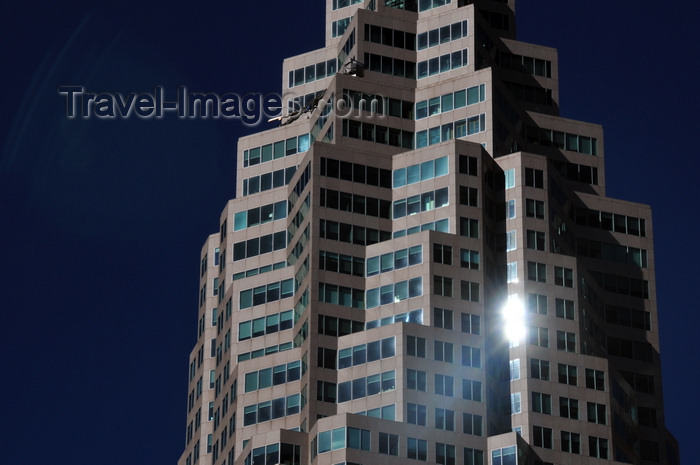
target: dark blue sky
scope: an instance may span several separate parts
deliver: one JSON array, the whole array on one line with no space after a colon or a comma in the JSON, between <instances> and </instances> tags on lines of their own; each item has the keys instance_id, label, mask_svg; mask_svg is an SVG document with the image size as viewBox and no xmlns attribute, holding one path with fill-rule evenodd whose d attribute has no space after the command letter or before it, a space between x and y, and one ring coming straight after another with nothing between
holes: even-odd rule
<instances>
[{"instance_id":1,"label":"dark blue sky","mask_svg":"<svg viewBox=\"0 0 700 465\"><path fill-rule=\"evenodd\" d=\"M280 88L282 59L323 45L323 2L233 1L106 2L95 7L92 2L62 0L50 2L6 2L0 20L1 105L0 118L0 297L3 377L0 383L3 463L102 464L174 464L183 448L188 354L195 340L199 251L206 235L217 230L220 211L233 194L236 138L253 131L232 120L129 119L125 120L67 119L58 86L72 84L96 91L147 92L161 84L171 96L179 84L191 90L221 93L273 92ZM700 133L697 117L698 95L693 72L700 57L695 30L696 3L641 0L626 8L626 2L563 2L532 0L519 4L519 39L559 48L562 116L604 125L608 195L653 205L654 232L667 422L688 453L693 432L682 420L700 415L700 408L691 401L699 375L688 364L700 356L695 341L699 318L690 297L697 280L698 188L694 138Z\"/></svg>"}]
</instances>

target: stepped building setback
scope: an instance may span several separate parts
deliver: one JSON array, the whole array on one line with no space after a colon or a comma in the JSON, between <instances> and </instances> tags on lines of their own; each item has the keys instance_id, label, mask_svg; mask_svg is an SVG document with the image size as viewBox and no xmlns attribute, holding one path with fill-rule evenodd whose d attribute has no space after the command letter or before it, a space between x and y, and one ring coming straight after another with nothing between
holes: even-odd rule
<instances>
[{"instance_id":1,"label":"stepped building setback","mask_svg":"<svg viewBox=\"0 0 700 465\"><path fill-rule=\"evenodd\" d=\"M634 463L679 465L678 445L664 423L651 213L648 206L606 197L602 126L560 117L557 50L516 40L515 0L326 0L325 47L283 61L282 92L295 95L276 127L238 140L235 196L221 213L220 231L209 236L202 249L197 341L190 357L185 448L178 465L372 465L379 464L502 465Z\"/></svg>"}]
</instances>

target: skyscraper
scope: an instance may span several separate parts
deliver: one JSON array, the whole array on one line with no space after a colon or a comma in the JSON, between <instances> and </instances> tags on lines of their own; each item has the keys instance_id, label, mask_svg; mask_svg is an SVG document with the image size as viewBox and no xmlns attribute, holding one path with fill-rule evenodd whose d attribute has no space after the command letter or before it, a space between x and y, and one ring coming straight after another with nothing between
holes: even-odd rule
<instances>
[{"instance_id":1,"label":"skyscraper","mask_svg":"<svg viewBox=\"0 0 700 465\"><path fill-rule=\"evenodd\" d=\"M238 145L237 195L222 212L219 232L210 236L201 251L198 339L190 358L186 446L179 465L356 464L425 462L443 465L621 463L679 463L677 443L664 426L650 207L606 197L602 127L559 117L557 50L516 41L514 1L478 0L326 0L326 47L284 60L282 89L290 98L279 127L241 138Z\"/></svg>"}]
</instances>

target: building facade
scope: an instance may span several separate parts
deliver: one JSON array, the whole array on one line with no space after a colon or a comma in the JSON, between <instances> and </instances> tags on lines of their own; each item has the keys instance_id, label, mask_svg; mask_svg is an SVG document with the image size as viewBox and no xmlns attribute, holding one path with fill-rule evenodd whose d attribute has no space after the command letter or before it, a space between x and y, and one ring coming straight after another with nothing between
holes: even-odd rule
<instances>
[{"instance_id":1,"label":"building facade","mask_svg":"<svg viewBox=\"0 0 700 465\"><path fill-rule=\"evenodd\" d=\"M290 97L279 126L238 140L237 195L222 211L219 230L202 247L197 342L190 357L185 450L178 465L220 465L428 463L446 465L518 464L679 463L678 446L664 424L650 207L606 197L603 134L601 126L559 117L558 57L555 49L516 41L514 0L326 0L326 47L284 60L283 92Z\"/></svg>"}]
</instances>

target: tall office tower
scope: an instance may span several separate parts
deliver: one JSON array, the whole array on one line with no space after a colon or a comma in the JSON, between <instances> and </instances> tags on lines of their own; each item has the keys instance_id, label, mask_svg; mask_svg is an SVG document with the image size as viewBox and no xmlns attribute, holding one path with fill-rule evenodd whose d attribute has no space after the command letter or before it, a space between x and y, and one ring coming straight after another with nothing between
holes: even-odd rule
<instances>
[{"instance_id":1,"label":"tall office tower","mask_svg":"<svg viewBox=\"0 0 700 465\"><path fill-rule=\"evenodd\" d=\"M327 0L325 47L284 60L283 92L295 95L276 128L242 138L238 142L237 195L222 212L219 232L210 236L202 249L198 339L190 361L186 447L179 465L407 464L424 462L445 465L518 464L679 463L677 443L664 426L650 207L605 196L603 133L601 126L559 117L558 66L556 50L515 40L514 0Z\"/></svg>"}]
</instances>

